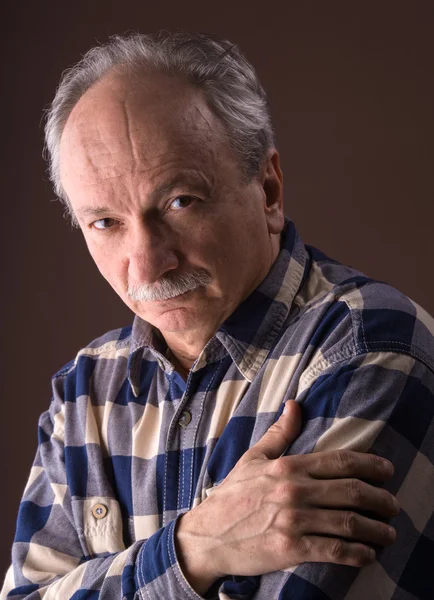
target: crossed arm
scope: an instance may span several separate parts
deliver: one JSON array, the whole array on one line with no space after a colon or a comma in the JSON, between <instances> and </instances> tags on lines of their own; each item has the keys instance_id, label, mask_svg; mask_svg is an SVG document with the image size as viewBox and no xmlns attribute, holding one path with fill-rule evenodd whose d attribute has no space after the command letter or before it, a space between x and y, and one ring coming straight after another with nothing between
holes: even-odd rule
<instances>
[{"instance_id":1,"label":"crossed arm","mask_svg":"<svg viewBox=\"0 0 434 600\"><path fill-rule=\"evenodd\" d=\"M289 585L301 590L298 597L315 598L300 587L300 580L323 590L331 598L330 581L336 573L345 590L339 597L351 598L351 591L362 573L369 573L374 585L389 585L391 575L379 581L378 570L370 570L373 565L369 547L374 546L386 559L395 548L399 549L400 581L391 581L423 599L423 589L433 589L433 569L418 572L422 587L418 594L411 590L411 577L404 574L413 568L410 556L421 538L430 539L428 530L434 507L427 506L434 483L433 444L426 441L433 431L433 413L428 410L433 404L434 377L428 369L419 364L403 386L402 374L389 368L384 370L385 384L367 403L365 389L373 389L362 372L354 370L353 389L359 389L361 399L351 418L362 420L375 409L384 425L372 446L373 453L390 459L395 466L393 478L391 466L368 454L326 451L334 446L334 434L342 423L332 422L323 452L279 457L289 442L297 436L299 424L298 406L290 402L287 411L260 442L246 453L221 485L199 506L173 521L146 540L138 540L130 548L112 547L102 556L89 560L83 557L80 535L69 512L62 504L43 505L51 486L50 473L64 467L60 440L50 437L49 415L45 417L46 444L51 444L52 451L37 461L39 485L31 485L32 493L24 496L13 553L13 564L0 597L27 598L67 598L95 600L173 598L198 599L218 577L225 575L265 575L255 582L245 598L270 599L270 588L283 599ZM348 374L348 364L344 370L337 369L310 391L304 405L324 401ZM390 492L397 496L404 508L394 520L398 536L390 550L382 551L381 546L394 542L384 521L397 513L392 494L376 485L385 482ZM409 449L401 441L405 440L428 465L423 472L408 455ZM239 597L239 589L225 588L226 598ZM418 439L414 436L412 417L417 418ZM370 564L363 569L348 569L349 565L361 567ZM328 563L317 567L309 561ZM428 500L421 508L421 498Z\"/></svg>"},{"instance_id":2,"label":"crossed arm","mask_svg":"<svg viewBox=\"0 0 434 600\"><path fill-rule=\"evenodd\" d=\"M387 491L369 484L363 480L382 483L393 475L393 467L390 462L375 455L342 450L295 456L281 456L298 435L301 427L300 406L291 400L286 403L284 413L257 444L246 452L225 480L208 499L195 509L183 515L178 524L176 539L182 570L192 586L200 594L204 594L215 580L229 574L242 576L259 575L290 568L304 562L326 562L361 567L368 565L375 559L374 545L383 546L393 544L396 535L394 528L379 520L360 515L356 510L370 511L379 517L387 518L398 515L399 507L397 500Z\"/></svg>"}]
</instances>

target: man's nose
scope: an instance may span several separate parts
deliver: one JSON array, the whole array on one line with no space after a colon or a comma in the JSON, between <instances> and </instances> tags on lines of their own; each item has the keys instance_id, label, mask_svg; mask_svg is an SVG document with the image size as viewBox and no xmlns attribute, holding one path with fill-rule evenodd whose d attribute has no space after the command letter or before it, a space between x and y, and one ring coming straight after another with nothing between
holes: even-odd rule
<instances>
[{"instance_id":1,"label":"man's nose","mask_svg":"<svg viewBox=\"0 0 434 600\"><path fill-rule=\"evenodd\" d=\"M129 281L133 284L150 284L154 283L163 276L166 272L177 268L179 264L178 256L175 252L173 235L161 226L152 224L140 223L131 234L127 242L128 246L128 269Z\"/></svg>"}]
</instances>

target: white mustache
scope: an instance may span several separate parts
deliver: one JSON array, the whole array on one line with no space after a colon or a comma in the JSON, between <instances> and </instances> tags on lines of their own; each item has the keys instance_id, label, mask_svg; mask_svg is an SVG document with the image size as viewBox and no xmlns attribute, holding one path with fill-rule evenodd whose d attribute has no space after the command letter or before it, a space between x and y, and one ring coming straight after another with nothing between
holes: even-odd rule
<instances>
[{"instance_id":1,"label":"white mustache","mask_svg":"<svg viewBox=\"0 0 434 600\"><path fill-rule=\"evenodd\" d=\"M127 293L130 299L137 301L161 301L166 300L207 285L211 282L212 278L205 269L197 269L189 273L185 273L174 275L168 274L160 279L158 282L152 284L128 285Z\"/></svg>"}]
</instances>

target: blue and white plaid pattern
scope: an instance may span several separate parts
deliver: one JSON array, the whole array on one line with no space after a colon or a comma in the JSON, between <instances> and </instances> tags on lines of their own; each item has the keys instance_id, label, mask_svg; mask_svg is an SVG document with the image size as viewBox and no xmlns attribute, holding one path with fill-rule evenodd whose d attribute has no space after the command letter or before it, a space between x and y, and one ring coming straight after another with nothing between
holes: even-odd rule
<instances>
[{"instance_id":1,"label":"blue and white plaid pattern","mask_svg":"<svg viewBox=\"0 0 434 600\"><path fill-rule=\"evenodd\" d=\"M255 599L409 600L434 598L434 323L429 314L393 288L331 260L313 248L304 246L291 222L287 220L280 254L265 280L218 330L196 361L185 383L165 356L166 344L138 317L131 327L108 333L79 352L76 359L53 377L53 399L49 410L40 417L39 447L20 508L12 562L0 598L59 600L141 600L200 599L186 582L178 563L174 543L174 529L178 516L203 501L251 445L257 442L279 415L287 398L296 398L303 408L303 431L287 453L294 454L341 448L373 452L392 460L396 473L385 487L397 496L403 510L391 521L398 531L395 545L379 551L375 563L363 569L327 564L306 563L260 577L228 577L217 582L207 597L242 600Z\"/></svg>"}]
</instances>

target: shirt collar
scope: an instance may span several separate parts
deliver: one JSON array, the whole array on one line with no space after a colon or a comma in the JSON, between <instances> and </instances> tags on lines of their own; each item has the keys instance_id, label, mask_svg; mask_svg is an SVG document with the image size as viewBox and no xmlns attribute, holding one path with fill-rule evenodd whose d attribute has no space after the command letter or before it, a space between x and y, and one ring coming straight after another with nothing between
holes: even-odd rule
<instances>
[{"instance_id":1,"label":"shirt collar","mask_svg":"<svg viewBox=\"0 0 434 600\"><path fill-rule=\"evenodd\" d=\"M197 371L209 361L211 356L215 357L223 347L230 355L240 372L248 381L252 381L272 349L287 318L296 294L305 280L308 272L308 255L304 245L292 221L285 219L285 225L281 235L281 248L278 256L264 280L222 325L204 349L193 367L193 371ZM139 395L140 363L145 349L150 350L162 368L171 373L174 368L165 356L166 345L160 334L147 322L136 316L133 325L131 337L131 347L128 365L129 380L135 396Z\"/></svg>"},{"instance_id":2,"label":"shirt collar","mask_svg":"<svg viewBox=\"0 0 434 600\"><path fill-rule=\"evenodd\" d=\"M252 381L263 364L277 340L290 311L293 301L307 274L307 253L294 225L289 219L285 219L285 225L281 238L281 248L278 256L265 279L222 325L216 335L232 357L242 375L248 380Z\"/></svg>"}]
</instances>

